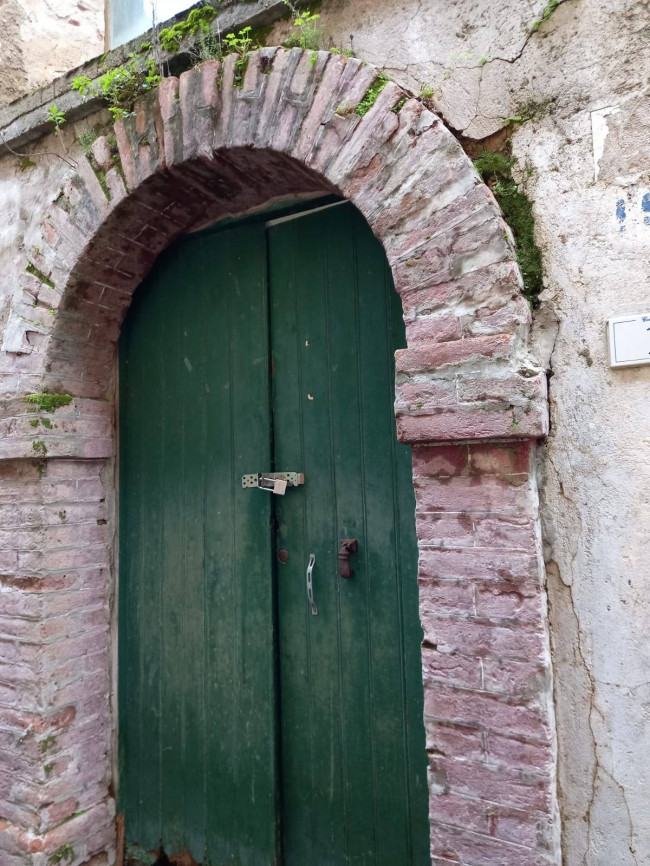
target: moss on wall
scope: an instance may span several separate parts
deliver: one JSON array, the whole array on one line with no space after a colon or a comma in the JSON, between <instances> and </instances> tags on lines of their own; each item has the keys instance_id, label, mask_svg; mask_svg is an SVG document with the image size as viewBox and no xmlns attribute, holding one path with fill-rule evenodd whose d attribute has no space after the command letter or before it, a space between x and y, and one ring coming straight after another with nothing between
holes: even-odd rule
<instances>
[{"instance_id":1,"label":"moss on wall","mask_svg":"<svg viewBox=\"0 0 650 866\"><path fill-rule=\"evenodd\" d=\"M474 164L481 177L493 192L513 233L517 258L524 282L524 294L533 306L537 306L539 296L543 288L543 275L541 251L535 243L534 232L534 219L531 200L520 189L511 172L516 161L505 152L485 151L474 160Z\"/></svg>"}]
</instances>

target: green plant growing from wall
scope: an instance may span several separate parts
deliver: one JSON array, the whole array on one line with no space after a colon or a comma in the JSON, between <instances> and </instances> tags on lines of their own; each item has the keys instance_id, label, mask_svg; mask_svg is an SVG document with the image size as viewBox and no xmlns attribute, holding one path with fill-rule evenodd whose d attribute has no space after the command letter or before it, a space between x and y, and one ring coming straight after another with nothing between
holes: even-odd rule
<instances>
[{"instance_id":1,"label":"green plant growing from wall","mask_svg":"<svg viewBox=\"0 0 650 866\"><path fill-rule=\"evenodd\" d=\"M253 40L250 34L252 29L249 25L239 31L237 34L229 33L225 35L222 42L224 55L234 53L242 57L246 56L251 49L253 44Z\"/></svg>"},{"instance_id":2,"label":"green plant growing from wall","mask_svg":"<svg viewBox=\"0 0 650 866\"><path fill-rule=\"evenodd\" d=\"M363 98L356 109L356 114L361 117L365 116L375 103L379 95L385 87L388 82L387 76L380 71L377 76L366 92Z\"/></svg>"},{"instance_id":3,"label":"green plant growing from wall","mask_svg":"<svg viewBox=\"0 0 650 866\"><path fill-rule=\"evenodd\" d=\"M298 10L291 0L282 0L289 9L292 15L292 23L293 31L283 45L288 48L297 47L314 51L322 48L323 34L321 27L315 23L320 19L320 13L314 13L309 9Z\"/></svg>"},{"instance_id":4,"label":"green plant growing from wall","mask_svg":"<svg viewBox=\"0 0 650 866\"><path fill-rule=\"evenodd\" d=\"M211 30L211 23L217 15L215 8L210 3L190 11L186 19L175 23L171 28L163 28L159 34L160 45L165 51L174 54L180 50L181 44L186 38L197 34L206 36Z\"/></svg>"},{"instance_id":5,"label":"green plant growing from wall","mask_svg":"<svg viewBox=\"0 0 650 866\"><path fill-rule=\"evenodd\" d=\"M65 861L72 861L74 858L74 849L70 843L66 843L56 850L49 858L48 862L53 866L57 866Z\"/></svg>"},{"instance_id":6,"label":"green plant growing from wall","mask_svg":"<svg viewBox=\"0 0 650 866\"><path fill-rule=\"evenodd\" d=\"M163 77L159 73L154 59L150 56L143 64L132 53L127 63L109 70L94 81L87 76L79 76L72 81L72 89L82 96L90 95L101 98L108 104L108 109L114 121L131 114L136 100L147 92L158 86Z\"/></svg>"},{"instance_id":7,"label":"green plant growing from wall","mask_svg":"<svg viewBox=\"0 0 650 866\"><path fill-rule=\"evenodd\" d=\"M77 139L84 154L88 156L91 152L91 146L98 137L96 132L91 129L85 129L77 132Z\"/></svg>"},{"instance_id":8,"label":"green plant growing from wall","mask_svg":"<svg viewBox=\"0 0 650 866\"><path fill-rule=\"evenodd\" d=\"M522 274L524 285L524 294L533 306L538 305L538 298L543 288L542 255L534 240L534 219L531 201L519 188L513 177L512 170L516 161L506 153L486 151L473 162L481 177L492 191L514 236L517 260Z\"/></svg>"},{"instance_id":9,"label":"green plant growing from wall","mask_svg":"<svg viewBox=\"0 0 650 866\"><path fill-rule=\"evenodd\" d=\"M61 128L66 122L65 112L61 110L54 104L48 107L48 114L49 120L54 124L56 132L59 132Z\"/></svg>"},{"instance_id":10,"label":"green plant growing from wall","mask_svg":"<svg viewBox=\"0 0 650 866\"><path fill-rule=\"evenodd\" d=\"M35 266L31 261L28 261L26 268L25 267L26 272L37 278L41 282L51 288L56 288L52 280Z\"/></svg>"},{"instance_id":11,"label":"green plant growing from wall","mask_svg":"<svg viewBox=\"0 0 650 866\"><path fill-rule=\"evenodd\" d=\"M68 394L57 394L45 391L29 394L26 399L29 404L36 407L36 411L41 411L51 413L62 407L70 404L74 398Z\"/></svg>"},{"instance_id":12,"label":"green plant growing from wall","mask_svg":"<svg viewBox=\"0 0 650 866\"><path fill-rule=\"evenodd\" d=\"M209 30L198 33L198 40L189 50L193 65L209 60L218 60L222 59L223 53L222 43L219 34L210 29Z\"/></svg>"},{"instance_id":13,"label":"green plant growing from wall","mask_svg":"<svg viewBox=\"0 0 650 866\"><path fill-rule=\"evenodd\" d=\"M527 26L530 33L533 33L538 31L543 23L548 20L562 2L564 0L549 0L546 5L541 14L540 17L534 20Z\"/></svg>"},{"instance_id":14,"label":"green plant growing from wall","mask_svg":"<svg viewBox=\"0 0 650 866\"><path fill-rule=\"evenodd\" d=\"M40 748L41 754L45 754L48 750L54 747L57 743L57 736L50 734L43 739L40 744Z\"/></svg>"},{"instance_id":15,"label":"green plant growing from wall","mask_svg":"<svg viewBox=\"0 0 650 866\"><path fill-rule=\"evenodd\" d=\"M48 107L48 118L54 125L56 134L61 144L64 154L67 154L67 149L62 134L62 128L66 121L65 112L59 109L56 104L53 104Z\"/></svg>"},{"instance_id":16,"label":"green plant growing from wall","mask_svg":"<svg viewBox=\"0 0 650 866\"><path fill-rule=\"evenodd\" d=\"M240 30L237 34L233 33L229 33L224 36L222 43L222 57L232 54L236 54L237 58L235 62L235 67L233 81L233 86L240 88L243 86L244 77L248 63L249 54L253 47L253 40L251 36L251 27L249 26Z\"/></svg>"},{"instance_id":17,"label":"green plant growing from wall","mask_svg":"<svg viewBox=\"0 0 650 866\"><path fill-rule=\"evenodd\" d=\"M536 121L541 119L548 114L552 100L548 99L539 101L531 99L517 106L513 115L503 118L504 123L523 123L532 120Z\"/></svg>"}]
</instances>

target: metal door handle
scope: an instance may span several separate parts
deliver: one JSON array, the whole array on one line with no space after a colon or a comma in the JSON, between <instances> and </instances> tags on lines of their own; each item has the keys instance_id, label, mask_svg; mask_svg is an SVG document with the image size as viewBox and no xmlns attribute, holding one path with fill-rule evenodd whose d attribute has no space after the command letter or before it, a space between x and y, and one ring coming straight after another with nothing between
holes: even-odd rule
<instances>
[{"instance_id":1,"label":"metal door handle","mask_svg":"<svg viewBox=\"0 0 650 866\"><path fill-rule=\"evenodd\" d=\"M338 554L340 578L349 579L354 575L354 571L350 564L350 554L358 552L358 539L342 539Z\"/></svg>"},{"instance_id":2,"label":"metal door handle","mask_svg":"<svg viewBox=\"0 0 650 866\"><path fill-rule=\"evenodd\" d=\"M307 595L310 606L311 612L314 616L318 614L318 609L315 603L313 591L313 570L316 558L314 554L310 554L307 568L306 577Z\"/></svg>"}]
</instances>

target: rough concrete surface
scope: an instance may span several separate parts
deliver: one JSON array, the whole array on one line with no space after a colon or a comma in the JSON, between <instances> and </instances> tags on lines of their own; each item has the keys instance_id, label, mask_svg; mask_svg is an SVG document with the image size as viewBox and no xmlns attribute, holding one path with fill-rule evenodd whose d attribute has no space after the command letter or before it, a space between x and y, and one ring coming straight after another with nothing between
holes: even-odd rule
<instances>
[{"instance_id":1,"label":"rough concrete surface","mask_svg":"<svg viewBox=\"0 0 650 866\"><path fill-rule=\"evenodd\" d=\"M100 0L0 0L0 104L7 103L39 86L48 83L86 60L103 53L104 44L104 3Z\"/></svg>"}]
</instances>

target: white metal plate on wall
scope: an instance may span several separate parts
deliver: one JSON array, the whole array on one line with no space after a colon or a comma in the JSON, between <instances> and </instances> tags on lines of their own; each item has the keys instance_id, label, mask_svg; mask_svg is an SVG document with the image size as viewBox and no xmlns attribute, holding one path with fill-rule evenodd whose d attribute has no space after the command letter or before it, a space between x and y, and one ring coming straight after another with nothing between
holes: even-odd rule
<instances>
[{"instance_id":1,"label":"white metal plate on wall","mask_svg":"<svg viewBox=\"0 0 650 866\"><path fill-rule=\"evenodd\" d=\"M630 315L608 319L608 339L611 367L624 367L650 364L650 313L646 314Z\"/></svg>"}]
</instances>

